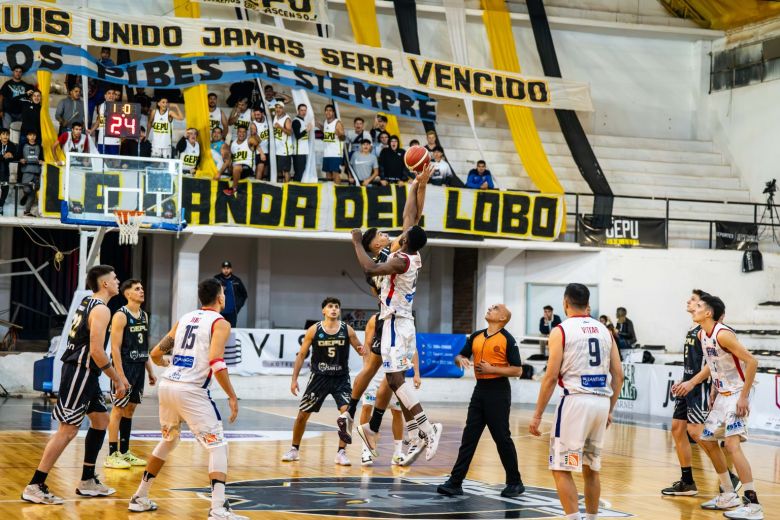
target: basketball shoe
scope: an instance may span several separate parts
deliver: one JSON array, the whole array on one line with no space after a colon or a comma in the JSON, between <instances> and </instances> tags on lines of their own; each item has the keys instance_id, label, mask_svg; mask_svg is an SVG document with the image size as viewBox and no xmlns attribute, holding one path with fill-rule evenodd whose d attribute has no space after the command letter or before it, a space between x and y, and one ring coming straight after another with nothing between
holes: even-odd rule
<instances>
[{"instance_id":1,"label":"basketball shoe","mask_svg":"<svg viewBox=\"0 0 780 520\"><path fill-rule=\"evenodd\" d=\"M124 460L131 466L147 466L147 461L134 455L132 452L129 451L121 455Z\"/></svg>"},{"instance_id":2,"label":"basketball shoe","mask_svg":"<svg viewBox=\"0 0 780 520\"><path fill-rule=\"evenodd\" d=\"M284 462L298 461L299 459L299 450L296 448L292 447L283 455L281 460Z\"/></svg>"},{"instance_id":3,"label":"basketball shoe","mask_svg":"<svg viewBox=\"0 0 780 520\"><path fill-rule=\"evenodd\" d=\"M125 459L123 455L118 451L110 454L106 457L104 463L104 467L111 469L127 469L131 467L131 463Z\"/></svg>"},{"instance_id":4,"label":"basketball shoe","mask_svg":"<svg viewBox=\"0 0 780 520\"><path fill-rule=\"evenodd\" d=\"M100 482L98 475L96 475L91 478L80 482L76 490L76 493L81 496L95 497L100 496L107 496L112 495L116 492L115 489L109 487Z\"/></svg>"},{"instance_id":5,"label":"basketball shoe","mask_svg":"<svg viewBox=\"0 0 780 520\"><path fill-rule=\"evenodd\" d=\"M722 493L718 495L711 500L701 504L702 509L715 510L720 510L731 509L742 505L742 501L738 494L733 492L731 493Z\"/></svg>"},{"instance_id":6,"label":"basketball shoe","mask_svg":"<svg viewBox=\"0 0 780 520\"><path fill-rule=\"evenodd\" d=\"M357 431L363 442L365 447L369 450L374 457L378 457L377 442L379 437L379 433L376 433L371 430L368 423L357 425Z\"/></svg>"},{"instance_id":7,"label":"basketball shoe","mask_svg":"<svg viewBox=\"0 0 780 520\"><path fill-rule=\"evenodd\" d=\"M60 505L64 503L63 499L51 493L48 487L44 482L40 484L30 484L24 488L21 498L26 501L39 504Z\"/></svg>"},{"instance_id":8,"label":"basketball shoe","mask_svg":"<svg viewBox=\"0 0 780 520\"><path fill-rule=\"evenodd\" d=\"M671 496L694 496L698 494L698 491L695 483L687 484L681 480L673 483L670 487L661 490L662 495Z\"/></svg>"},{"instance_id":9,"label":"basketball shoe","mask_svg":"<svg viewBox=\"0 0 780 520\"><path fill-rule=\"evenodd\" d=\"M361 457L361 465L364 466L369 466L373 465L373 456L370 451L367 448L363 447Z\"/></svg>"},{"instance_id":10,"label":"basketball shoe","mask_svg":"<svg viewBox=\"0 0 780 520\"><path fill-rule=\"evenodd\" d=\"M725 517L735 520L763 520L764 518L763 509L761 505L750 502L745 498L742 507L723 513Z\"/></svg>"},{"instance_id":11,"label":"basketball shoe","mask_svg":"<svg viewBox=\"0 0 780 520\"><path fill-rule=\"evenodd\" d=\"M225 501L222 507L218 508L213 508L209 510L209 520L249 520L248 517L239 515L233 512L229 505L228 501Z\"/></svg>"},{"instance_id":12,"label":"basketball shoe","mask_svg":"<svg viewBox=\"0 0 780 520\"><path fill-rule=\"evenodd\" d=\"M425 446L425 440L421 437L418 436L416 439L410 441L408 451L402 458L398 465L401 466L411 466L419 457L422 453Z\"/></svg>"},{"instance_id":13,"label":"basketball shoe","mask_svg":"<svg viewBox=\"0 0 780 520\"><path fill-rule=\"evenodd\" d=\"M130 511L137 512L154 511L158 509L158 505L147 497L140 497L136 495L133 495L128 505L128 508Z\"/></svg>"},{"instance_id":14,"label":"basketball shoe","mask_svg":"<svg viewBox=\"0 0 780 520\"><path fill-rule=\"evenodd\" d=\"M433 434L426 439L426 460L431 460L436 454L443 427L442 423L434 423L432 426Z\"/></svg>"},{"instance_id":15,"label":"basketball shoe","mask_svg":"<svg viewBox=\"0 0 780 520\"><path fill-rule=\"evenodd\" d=\"M341 466L351 466L351 462L348 457L344 449L343 448L338 450L334 461L337 464Z\"/></svg>"}]
</instances>

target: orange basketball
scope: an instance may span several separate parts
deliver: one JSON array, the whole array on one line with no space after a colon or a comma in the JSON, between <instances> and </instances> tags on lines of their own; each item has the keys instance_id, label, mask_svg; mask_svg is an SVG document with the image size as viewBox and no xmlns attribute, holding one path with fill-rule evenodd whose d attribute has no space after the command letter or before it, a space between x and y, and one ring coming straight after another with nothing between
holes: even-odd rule
<instances>
[{"instance_id":1,"label":"orange basketball","mask_svg":"<svg viewBox=\"0 0 780 520\"><path fill-rule=\"evenodd\" d=\"M411 171L419 173L423 171L426 166L430 163L430 157L427 149L419 145L415 145L407 149L404 156L404 162L406 167Z\"/></svg>"}]
</instances>

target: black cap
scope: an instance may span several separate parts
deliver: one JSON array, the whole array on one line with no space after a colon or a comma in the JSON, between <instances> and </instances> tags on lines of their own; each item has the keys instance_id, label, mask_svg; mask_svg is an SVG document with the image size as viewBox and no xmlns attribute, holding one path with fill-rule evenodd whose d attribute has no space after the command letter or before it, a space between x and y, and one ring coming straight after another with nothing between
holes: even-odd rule
<instances>
[{"instance_id":1,"label":"black cap","mask_svg":"<svg viewBox=\"0 0 780 520\"><path fill-rule=\"evenodd\" d=\"M223 261L222 266L223 268L226 267L232 268L232 266L231 262L226 260L227 261Z\"/></svg>"},{"instance_id":2,"label":"black cap","mask_svg":"<svg viewBox=\"0 0 780 520\"><path fill-rule=\"evenodd\" d=\"M366 230L363 234L361 242L363 247L366 252L371 253L370 245L372 240L374 239L378 231L377 227L373 227Z\"/></svg>"}]
</instances>

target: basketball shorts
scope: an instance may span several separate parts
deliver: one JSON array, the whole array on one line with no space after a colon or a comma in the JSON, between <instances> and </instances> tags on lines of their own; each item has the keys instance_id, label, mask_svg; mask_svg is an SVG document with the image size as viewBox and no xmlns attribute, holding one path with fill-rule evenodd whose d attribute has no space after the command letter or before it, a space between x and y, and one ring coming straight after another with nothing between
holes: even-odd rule
<instances>
[{"instance_id":1,"label":"basketball shorts","mask_svg":"<svg viewBox=\"0 0 780 520\"><path fill-rule=\"evenodd\" d=\"M745 442L748 438L748 427L747 429L748 416L738 417L736 413L736 405L741 392L735 392L728 395L721 393L717 395L704 424L704 429L701 436L702 440L723 440L727 437L735 435L739 435L741 440Z\"/></svg>"},{"instance_id":2,"label":"basketball shorts","mask_svg":"<svg viewBox=\"0 0 780 520\"><path fill-rule=\"evenodd\" d=\"M107 412L99 383L100 371L91 371L82 365L71 363L64 363L62 367L61 378L57 402L51 416L59 422L80 427L85 415L95 412Z\"/></svg>"},{"instance_id":3,"label":"basketball shorts","mask_svg":"<svg viewBox=\"0 0 780 520\"><path fill-rule=\"evenodd\" d=\"M158 393L160 423L163 440L174 440L180 435L181 423L185 422L199 443L206 449L213 449L227 444L224 434L221 417L215 403L211 400L209 391L197 385L187 383L171 381L163 378L159 384Z\"/></svg>"},{"instance_id":4,"label":"basketball shorts","mask_svg":"<svg viewBox=\"0 0 780 520\"><path fill-rule=\"evenodd\" d=\"M146 374L145 363L123 362L122 367L129 384L130 388L120 400L113 397L114 391L113 380L111 386L112 401L113 405L122 408L126 407L130 403L141 404Z\"/></svg>"},{"instance_id":5,"label":"basketball shorts","mask_svg":"<svg viewBox=\"0 0 780 520\"><path fill-rule=\"evenodd\" d=\"M313 413L319 412L323 403L328 395L332 395L339 409L344 406L348 406L351 398L351 384L349 374L328 376L313 372L310 375L306 388L300 402L299 409L304 412Z\"/></svg>"},{"instance_id":6,"label":"basketball shorts","mask_svg":"<svg viewBox=\"0 0 780 520\"><path fill-rule=\"evenodd\" d=\"M253 169L249 165L245 164L237 164L234 166L241 166L241 170L239 178L242 179L254 177L255 173Z\"/></svg>"},{"instance_id":7,"label":"basketball shorts","mask_svg":"<svg viewBox=\"0 0 780 520\"><path fill-rule=\"evenodd\" d=\"M276 158L277 169L278 173L286 172L290 173L291 169L292 160L290 156L285 156L277 155Z\"/></svg>"},{"instance_id":8,"label":"basketball shorts","mask_svg":"<svg viewBox=\"0 0 780 520\"><path fill-rule=\"evenodd\" d=\"M699 385L691 392L685 396L676 399L673 415L673 419L685 421L691 424L704 424L708 410L708 395L702 385Z\"/></svg>"},{"instance_id":9,"label":"basketball shorts","mask_svg":"<svg viewBox=\"0 0 780 520\"><path fill-rule=\"evenodd\" d=\"M380 368L374 376L365 392L364 391L362 402L363 406L374 406L376 402L376 395L378 390L382 383L386 378L384 371ZM389 408L392 410L401 410L400 400L394 395L390 399Z\"/></svg>"},{"instance_id":10,"label":"basketball shorts","mask_svg":"<svg viewBox=\"0 0 780 520\"><path fill-rule=\"evenodd\" d=\"M322 170L324 172L341 172L342 157L323 157Z\"/></svg>"},{"instance_id":11,"label":"basketball shorts","mask_svg":"<svg viewBox=\"0 0 780 520\"><path fill-rule=\"evenodd\" d=\"M151 156L157 158L163 158L170 159L172 154L172 150L170 146L156 147L153 146Z\"/></svg>"},{"instance_id":12,"label":"basketball shorts","mask_svg":"<svg viewBox=\"0 0 780 520\"><path fill-rule=\"evenodd\" d=\"M588 465L592 471L599 471L601 466L601 455L609 412L610 401L608 397L589 394L569 394L562 397L555 414L553 428L550 435L549 466L550 470L582 472L582 465Z\"/></svg>"},{"instance_id":13,"label":"basketball shorts","mask_svg":"<svg viewBox=\"0 0 780 520\"><path fill-rule=\"evenodd\" d=\"M391 315L384 319L381 341L381 349L383 361L383 369L385 373L404 372L413 367L412 359L416 351L416 331L413 319L398 317Z\"/></svg>"}]
</instances>

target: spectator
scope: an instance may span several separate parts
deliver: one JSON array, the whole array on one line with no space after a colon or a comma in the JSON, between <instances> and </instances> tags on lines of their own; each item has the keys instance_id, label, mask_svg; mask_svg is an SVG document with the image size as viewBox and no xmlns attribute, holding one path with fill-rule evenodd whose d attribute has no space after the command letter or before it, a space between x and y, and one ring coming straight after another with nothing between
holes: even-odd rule
<instances>
[{"instance_id":1,"label":"spectator","mask_svg":"<svg viewBox=\"0 0 780 520\"><path fill-rule=\"evenodd\" d=\"M274 101L280 101L284 103L290 103L294 101L289 95L282 92L277 92L272 85L268 84L264 86L264 99L265 103L271 107L275 106L274 105Z\"/></svg>"},{"instance_id":2,"label":"spectator","mask_svg":"<svg viewBox=\"0 0 780 520\"><path fill-rule=\"evenodd\" d=\"M113 88L109 88L105 93L105 101L96 108L96 116L92 127L90 131L91 134L98 131L95 137L96 145L99 153L107 155L117 155L120 151L120 139L116 137L110 137L105 135L105 124L107 103L116 101L116 92Z\"/></svg>"},{"instance_id":3,"label":"spectator","mask_svg":"<svg viewBox=\"0 0 780 520\"><path fill-rule=\"evenodd\" d=\"M12 77L4 83L0 89L0 110L2 110L2 120L4 128L10 128L11 123L17 121L21 121L22 106L18 103L22 99L29 96L33 93L34 87L22 80L23 68L17 65L12 70ZM24 136L20 136L21 141Z\"/></svg>"},{"instance_id":4,"label":"spectator","mask_svg":"<svg viewBox=\"0 0 780 520\"><path fill-rule=\"evenodd\" d=\"M108 47L102 47L100 53L100 58L96 61L105 67L114 67L115 64L111 57L111 49Z\"/></svg>"},{"instance_id":5,"label":"spectator","mask_svg":"<svg viewBox=\"0 0 780 520\"><path fill-rule=\"evenodd\" d=\"M41 107L42 95L40 91L36 89L28 98L26 96L19 101L22 111L21 116L20 145L23 141L23 137L27 135L31 132L35 133L39 147L41 142Z\"/></svg>"},{"instance_id":6,"label":"spectator","mask_svg":"<svg viewBox=\"0 0 780 520\"><path fill-rule=\"evenodd\" d=\"M53 156L57 158L57 149L60 148L65 155L72 153L90 153L89 139L86 133L83 132L83 122L77 121L72 123L70 129L61 133L52 147ZM59 165L64 165L64 161L59 161Z\"/></svg>"},{"instance_id":7,"label":"spectator","mask_svg":"<svg viewBox=\"0 0 780 520\"><path fill-rule=\"evenodd\" d=\"M59 124L59 128L58 132L60 135L70 130L73 122L85 122L84 105L81 95L81 86L75 85L69 91L69 96L61 100L58 104L55 113L55 118Z\"/></svg>"},{"instance_id":8,"label":"spectator","mask_svg":"<svg viewBox=\"0 0 780 520\"><path fill-rule=\"evenodd\" d=\"M3 216L3 210L9 190L10 172L10 163L16 158L17 152L17 147L10 140L10 131L6 128L0 128L0 216Z\"/></svg>"},{"instance_id":9,"label":"spectator","mask_svg":"<svg viewBox=\"0 0 780 520\"><path fill-rule=\"evenodd\" d=\"M374 153L378 158L383 150L389 147L389 143L390 135L385 130L379 134L378 139L374 144Z\"/></svg>"},{"instance_id":10,"label":"spectator","mask_svg":"<svg viewBox=\"0 0 780 520\"><path fill-rule=\"evenodd\" d=\"M410 148L414 146L419 146L420 144L419 140L415 139L411 139L409 143L409 148Z\"/></svg>"},{"instance_id":11,"label":"spectator","mask_svg":"<svg viewBox=\"0 0 780 520\"><path fill-rule=\"evenodd\" d=\"M434 150L434 158L432 163L434 169L430 180L430 184L438 186L446 185L450 185L453 174L449 164L443 157L443 152L442 148L437 146Z\"/></svg>"},{"instance_id":12,"label":"spectator","mask_svg":"<svg viewBox=\"0 0 780 520\"><path fill-rule=\"evenodd\" d=\"M216 165L217 171L216 179L225 174L230 165L230 151L228 146L222 137L223 133L221 128L217 127L212 130L210 148L212 157Z\"/></svg>"},{"instance_id":13,"label":"spectator","mask_svg":"<svg viewBox=\"0 0 780 520\"><path fill-rule=\"evenodd\" d=\"M198 130L195 128L188 128L184 136L177 142L176 149L178 154L178 158L182 160L183 164L182 170L184 175L194 175L199 164L200 160L200 148L198 140Z\"/></svg>"},{"instance_id":14,"label":"spectator","mask_svg":"<svg viewBox=\"0 0 780 520\"><path fill-rule=\"evenodd\" d=\"M184 117L177 105L168 103L167 97L160 97L157 102L157 106L150 115L151 121L150 141L152 146L152 157L165 158L171 158L172 152L172 144L173 120L183 121Z\"/></svg>"},{"instance_id":15,"label":"spectator","mask_svg":"<svg viewBox=\"0 0 780 520\"><path fill-rule=\"evenodd\" d=\"M19 159L20 171L22 176L23 190L24 195L20 201L24 206L24 216L33 216L32 211L32 206L36 199L36 195L40 184L41 166L43 159L42 147L37 142L37 135L34 130L30 130L26 135L27 141L20 149Z\"/></svg>"},{"instance_id":16,"label":"spectator","mask_svg":"<svg viewBox=\"0 0 780 520\"><path fill-rule=\"evenodd\" d=\"M120 150L119 154L126 157L143 157L147 158L152 156L152 146L150 141L146 137L146 128L143 126L140 127L140 136L138 140L132 139L125 139L121 144ZM127 168L127 163L122 166Z\"/></svg>"},{"instance_id":17,"label":"spectator","mask_svg":"<svg viewBox=\"0 0 780 520\"><path fill-rule=\"evenodd\" d=\"M466 185L467 188L476 189L495 189L491 172L486 168L486 164L484 160L479 160L476 165L476 168L472 169L468 174Z\"/></svg>"},{"instance_id":18,"label":"spectator","mask_svg":"<svg viewBox=\"0 0 780 520\"><path fill-rule=\"evenodd\" d=\"M335 184L339 184L341 180L341 166L343 159L343 142L345 138L344 126L336 116L335 107L329 104L325 106L325 119L322 126L324 147L323 154L323 163L322 170L325 174L327 180L332 180Z\"/></svg>"},{"instance_id":19,"label":"spectator","mask_svg":"<svg viewBox=\"0 0 780 520\"><path fill-rule=\"evenodd\" d=\"M247 297L247 292L245 287L241 280L237 276L233 275L232 265L230 261L224 261L222 264L221 273L214 277L220 282L223 287L225 295L225 307L221 313L224 318L230 323L232 327L236 327L237 315L245 304Z\"/></svg>"},{"instance_id":20,"label":"spectator","mask_svg":"<svg viewBox=\"0 0 780 520\"><path fill-rule=\"evenodd\" d=\"M252 121L252 111L248 106L248 98L241 98L235 106L228 120L231 132L230 137L231 141L235 139L237 135L237 129L241 127L248 129Z\"/></svg>"},{"instance_id":21,"label":"spectator","mask_svg":"<svg viewBox=\"0 0 780 520\"><path fill-rule=\"evenodd\" d=\"M386 127L388 122L388 118L381 114L377 114L374 121L374 125L371 131L372 140L376 143L379 141L379 137L383 132L387 132Z\"/></svg>"},{"instance_id":22,"label":"spectator","mask_svg":"<svg viewBox=\"0 0 780 520\"><path fill-rule=\"evenodd\" d=\"M613 324L612 323L608 316L604 315L602 315L599 317L599 321L606 326L608 327Z\"/></svg>"},{"instance_id":23,"label":"spectator","mask_svg":"<svg viewBox=\"0 0 780 520\"><path fill-rule=\"evenodd\" d=\"M94 107L105 101L105 96L109 89L115 89L109 82L100 80L95 80L94 103ZM115 63L111 57L111 49L107 47L102 47L97 62L104 67L115 67ZM121 90L117 90L117 101L121 95Z\"/></svg>"},{"instance_id":24,"label":"spectator","mask_svg":"<svg viewBox=\"0 0 780 520\"><path fill-rule=\"evenodd\" d=\"M395 135L390 137L389 142L389 147L384 149L379 156L380 171L381 179L387 183L403 185L409 180L410 175L404 163L404 158L405 150L399 146L399 138Z\"/></svg>"},{"instance_id":25,"label":"spectator","mask_svg":"<svg viewBox=\"0 0 780 520\"><path fill-rule=\"evenodd\" d=\"M255 166L254 162L256 153L256 146L253 146L253 142L248 139L247 134L247 128L238 126L236 139L230 144L230 150L232 169L232 187L222 191L227 195L231 196L237 193L239 180L251 177L255 174Z\"/></svg>"},{"instance_id":26,"label":"spectator","mask_svg":"<svg viewBox=\"0 0 780 520\"><path fill-rule=\"evenodd\" d=\"M250 100L254 98L256 91L256 82L251 80L231 84L229 88L230 93L225 103L230 107L235 107L236 104L243 99ZM224 128L222 132L227 132L228 128ZM227 134L223 135L226 137ZM235 136L234 132L233 136Z\"/></svg>"},{"instance_id":27,"label":"spectator","mask_svg":"<svg viewBox=\"0 0 780 520\"><path fill-rule=\"evenodd\" d=\"M542 336L548 336L551 332L557 325L561 324L561 318L553 313L553 307L549 305L545 305L543 309L543 316L540 320L539 325L539 331Z\"/></svg>"},{"instance_id":28,"label":"spectator","mask_svg":"<svg viewBox=\"0 0 780 520\"><path fill-rule=\"evenodd\" d=\"M306 119L308 108L306 104L299 104L297 108L297 114L292 123L293 135L295 139L294 150L294 154L292 160L294 172L293 181L297 182L301 182L308 161L310 148L310 132L313 127L313 120L307 124Z\"/></svg>"},{"instance_id":29,"label":"spectator","mask_svg":"<svg viewBox=\"0 0 780 520\"><path fill-rule=\"evenodd\" d=\"M263 180L265 176L265 171L268 163L269 145L269 127L263 110L259 108L254 108L252 125L250 127L250 136L256 136L259 144L256 150L256 161L255 178L258 180Z\"/></svg>"},{"instance_id":30,"label":"spectator","mask_svg":"<svg viewBox=\"0 0 780 520\"><path fill-rule=\"evenodd\" d=\"M224 129L228 129L228 120L221 108L217 107L218 101L217 93L208 93L207 99L209 112L210 128L212 130L217 127Z\"/></svg>"},{"instance_id":31,"label":"spectator","mask_svg":"<svg viewBox=\"0 0 780 520\"><path fill-rule=\"evenodd\" d=\"M622 338L620 336L617 330L611 322L606 325L608 329L614 338L620 352L624 349L629 349L630 345ZM621 360L623 359L623 355L621 352Z\"/></svg>"},{"instance_id":32,"label":"spectator","mask_svg":"<svg viewBox=\"0 0 780 520\"><path fill-rule=\"evenodd\" d=\"M632 321L627 318L627 310L623 307L618 307L616 310L616 317L617 319L616 328L620 337L626 342L629 347L633 347L637 342L634 326Z\"/></svg>"},{"instance_id":33,"label":"spectator","mask_svg":"<svg viewBox=\"0 0 780 520\"><path fill-rule=\"evenodd\" d=\"M280 175L284 182L289 182L290 178L291 162L291 156L294 151L292 144L292 122L290 117L286 114L283 102L277 101L275 107L275 116L273 121L274 151L276 155L277 177L277 182Z\"/></svg>"},{"instance_id":34,"label":"spectator","mask_svg":"<svg viewBox=\"0 0 780 520\"><path fill-rule=\"evenodd\" d=\"M431 158L433 161L434 152L437 147L440 147L437 136L436 132L434 130L430 130L426 132L426 138L427 142L425 147L428 151ZM442 152L443 154L443 147Z\"/></svg>"},{"instance_id":35,"label":"spectator","mask_svg":"<svg viewBox=\"0 0 780 520\"><path fill-rule=\"evenodd\" d=\"M355 175L362 186L369 186L373 184L378 184L387 185L387 181L381 180L379 176L378 159L372 152L372 144L371 140L366 138L362 141L360 150L352 155L351 160L352 169Z\"/></svg>"},{"instance_id":36,"label":"spectator","mask_svg":"<svg viewBox=\"0 0 780 520\"><path fill-rule=\"evenodd\" d=\"M362 144L365 139L372 140L371 133L364 128L364 119L360 117L356 117L353 121L354 129L346 132L346 144L350 159L353 153L359 152L362 148Z\"/></svg>"}]
</instances>

